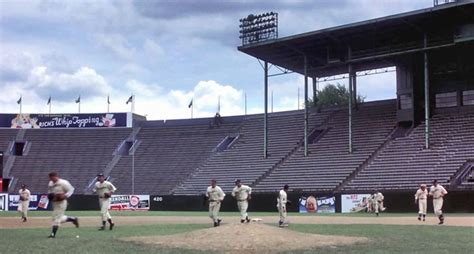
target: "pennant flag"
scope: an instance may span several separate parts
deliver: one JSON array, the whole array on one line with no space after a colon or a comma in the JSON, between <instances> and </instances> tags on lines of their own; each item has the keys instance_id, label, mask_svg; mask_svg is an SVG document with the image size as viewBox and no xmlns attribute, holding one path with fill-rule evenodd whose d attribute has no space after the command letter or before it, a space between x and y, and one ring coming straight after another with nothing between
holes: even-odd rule
<instances>
[{"instance_id":1,"label":"pennant flag","mask_svg":"<svg viewBox=\"0 0 474 254\"><path fill-rule=\"evenodd\" d=\"M80 94L79 96L75 101L75 103L80 103L81 101L81 99Z\"/></svg>"},{"instance_id":2,"label":"pennant flag","mask_svg":"<svg viewBox=\"0 0 474 254\"><path fill-rule=\"evenodd\" d=\"M21 97L17 100L17 104L21 104L22 102L22 96L19 96Z\"/></svg>"},{"instance_id":3,"label":"pennant flag","mask_svg":"<svg viewBox=\"0 0 474 254\"><path fill-rule=\"evenodd\" d=\"M132 103L133 101L133 95L131 95L126 102L126 104Z\"/></svg>"},{"instance_id":4,"label":"pennant flag","mask_svg":"<svg viewBox=\"0 0 474 254\"><path fill-rule=\"evenodd\" d=\"M47 105L50 105L51 103L51 96L49 96L49 98L47 102Z\"/></svg>"},{"instance_id":5,"label":"pennant flag","mask_svg":"<svg viewBox=\"0 0 474 254\"><path fill-rule=\"evenodd\" d=\"M107 99L107 103L110 104L110 96L108 95Z\"/></svg>"},{"instance_id":6,"label":"pennant flag","mask_svg":"<svg viewBox=\"0 0 474 254\"><path fill-rule=\"evenodd\" d=\"M193 105L193 99L191 99L190 104L189 102L188 108L191 108Z\"/></svg>"}]
</instances>

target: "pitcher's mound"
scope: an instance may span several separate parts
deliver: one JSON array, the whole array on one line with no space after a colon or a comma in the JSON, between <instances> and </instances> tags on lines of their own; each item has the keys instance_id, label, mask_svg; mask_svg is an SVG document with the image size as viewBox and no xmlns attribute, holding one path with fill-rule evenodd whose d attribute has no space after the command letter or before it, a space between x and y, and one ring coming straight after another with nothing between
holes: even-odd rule
<instances>
[{"instance_id":1,"label":"pitcher's mound","mask_svg":"<svg viewBox=\"0 0 474 254\"><path fill-rule=\"evenodd\" d=\"M364 237L353 237L326 235L309 234L293 231L286 228L284 229L279 228L262 224L250 223L252 224L229 224L214 228L205 229L179 234L163 236L129 237L121 240L157 245L163 247L213 251L221 253L273 253L281 251L285 251L309 249L324 246L347 245L358 243L365 243L369 240Z\"/></svg>"}]
</instances>

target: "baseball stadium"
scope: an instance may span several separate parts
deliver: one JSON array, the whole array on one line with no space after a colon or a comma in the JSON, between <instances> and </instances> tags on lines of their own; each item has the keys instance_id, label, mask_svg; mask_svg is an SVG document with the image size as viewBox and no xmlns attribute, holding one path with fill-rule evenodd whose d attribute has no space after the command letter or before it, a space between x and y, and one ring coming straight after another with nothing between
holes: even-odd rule
<instances>
[{"instance_id":1,"label":"baseball stadium","mask_svg":"<svg viewBox=\"0 0 474 254\"><path fill-rule=\"evenodd\" d=\"M278 12L269 12L242 17L235 27L242 43L235 49L252 61L259 60L262 79L254 80L263 90L263 113L227 116L216 113L215 117L168 120L148 120L146 116L132 112L74 113L0 113L0 253L348 253L474 253L474 0L435 0L431 7L284 37L278 35ZM272 77L291 73L300 75L304 84L302 109L269 113L269 84ZM359 76L392 70L396 73L396 92L391 99L364 102L358 99L358 85L363 85ZM347 105L319 105L319 82L328 80L348 80ZM133 94L126 103L135 103Z\"/></svg>"}]
</instances>

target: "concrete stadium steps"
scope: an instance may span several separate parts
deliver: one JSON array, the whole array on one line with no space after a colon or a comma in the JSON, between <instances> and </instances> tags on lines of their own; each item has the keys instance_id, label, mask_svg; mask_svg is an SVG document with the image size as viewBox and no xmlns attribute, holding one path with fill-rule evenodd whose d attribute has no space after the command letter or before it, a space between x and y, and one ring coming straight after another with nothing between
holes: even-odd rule
<instances>
[{"instance_id":1,"label":"concrete stadium steps","mask_svg":"<svg viewBox=\"0 0 474 254\"><path fill-rule=\"evenodd\" d=\"M17 129L0 129L0 151L2 151L5 153L8 151L10 142L15 140L15 138L19 130Z\"/></svg>"},{"instance_id":2,"label":"concrete stadium steps","mask_svg":"<svg viewBox=\"0 0 474 254\"><path fill-rule=\"evenodd\" d=\"M421 124L408 136L395 139L364 169L344 188L344 190L381 189L415 189L422 183L430 183L433 179L437 179L444 185L449 185L448 181L453 174L469 159L474 158L474 114L439 115L435 115L431 121L431 149L424 149L424 133L425 125Z\"/></svg>"},{"instance_id":3,"label":"concrete stadium steps","mask_svg":"<svg viewBox=\"0 0 474 254\"><path fill-rule=\"evenodd\" d=\"M386 140L388 135L393 131L396 121L396 105L394 101L389 101L382 103L361 105L359 109L354 111L353 120L353 143L354 151L352 154L348 153L348 114L347 110L342 110L329 119L327 126L332 128L320 139L315 143L309 145L309 154L306 158L302 147L291 157L286 162L265 178L254 188L256 192L273 192L281 189L283 184L289 184L291 188L306 191L333 191L349 174L355 170Z\"/></svg>"},{"instance_id":4,"label":"concrete stadium steps","mask_svg":"<svg viewBox=\"0 0 474 254\"><path fill-rule=\"evenodd\" d=\"M140 193L147 194L151 193L168 194L170 190L191 174L196 168L212 154L214 148L227 136L235 134L240 122L233 123L223 123L220 127L205 125L175 126L161 127L144 127L138 134L137 138L140 142L134 157L135 165L135 193ZM114 168L111 174L120 193L132 193L132 156L122 156L120 160Z\"/></svg>"},{"instance_id":5,"label":"concrete stadium steps","mask_svg":"<svg viewBox=\"0 0 474 254\"><path fill-rule=\"evenodd\" d=\"M97 173L102 171L110 160L112 159L114 150L131 131L129 128L116 128L112 129L90 129L86 130L78 129L30 129L26 130L24 139L28 141L31 145L28 155L24 156L17 156L14 165L10 174L18 179L18 183L13 191L16 191L22 183L27 184L32 192L41 193L47 191L48 173L51 171L56 171L64 178L70 181L72 185L76 188L76 192L81 193L88 183Z\"/></svg>"},{"instance_id":6,"label":"concrete stadium steps","mask_svg":"<svg viewBox=\"0 0 474 254\"><path fill-rule=\"evenodd\" d=\"M235 179L240 179L246 184L252 185L258 179L263 175L270 170L292 150L298 147L303 137L304 129L304 115L302 111L297 111L290 113L280 113L270 114L268 121L269 128L268 157L263 159L263 116L261 115L247 119L240 130L240 138L231 148L223 152L213 154L197 171L174 190L174 194L190 195L202 193L209 184L211 179L217 179L219 184L227 193L233 188ZM330 114L337 109L327 109L320 113L314 112L311 113L309 122L310 130L316 127L320 127L327 119Z\"/></svg>"}]
</instances>

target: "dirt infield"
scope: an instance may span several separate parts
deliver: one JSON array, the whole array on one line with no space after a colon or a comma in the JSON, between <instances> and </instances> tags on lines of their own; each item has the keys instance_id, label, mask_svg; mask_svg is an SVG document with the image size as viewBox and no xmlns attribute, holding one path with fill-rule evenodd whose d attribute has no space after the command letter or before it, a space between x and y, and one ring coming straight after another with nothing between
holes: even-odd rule
<instances>
[{"instance_id":1,"label":"dirt infield","mask_svg":"<svg viewBox=\"0 0 474 254\"><path fill-rule=\"evenodd\" d=\"M162 236L130 237L121 239L121 240L160 246L161 247L189 249L192 250L217 251L220 253L273 253L281 251L290 251L304 249L309 249L317 247L343 245L350 245L358 243L367 243L368 239L364 237L333 236L327 235L309 234L292 231L285 228L283 229L258 223L243 224L237 223L233 223L214 228L203 229L191 232Z\"/></svg>"},{"instance_id":2,"label":"dirt infield","mask_svg":"<svg viewBox=\"0 0 474 254\"><path fill-rule=\"evenodd\" d=\"M434 216L429 216L426 222L419 222L415 216L411 217L362 217L328 216L298 216L290 217L290 223L306 224L377 224L400 225L436 225L438 221ZM115 216L114 219L117 225L132 225L155 224L211 224L211 220L207 217L203 216ZM27 223L20 223L20 217L0 217L0 228L35 228L50 227L51 223L50 217L31 217ZM474 227L474 216L460 216L450 217L447 214L445 225L452 226L457 226ZM100 223L100 217L80 217L80 222L82 226L98 226ZM261 218L263 223L277 223L279 218L276 216L265 216ZM225 216L222 223L226 224L240 221L238 216Z\"/></svg>"}]
</instances>

